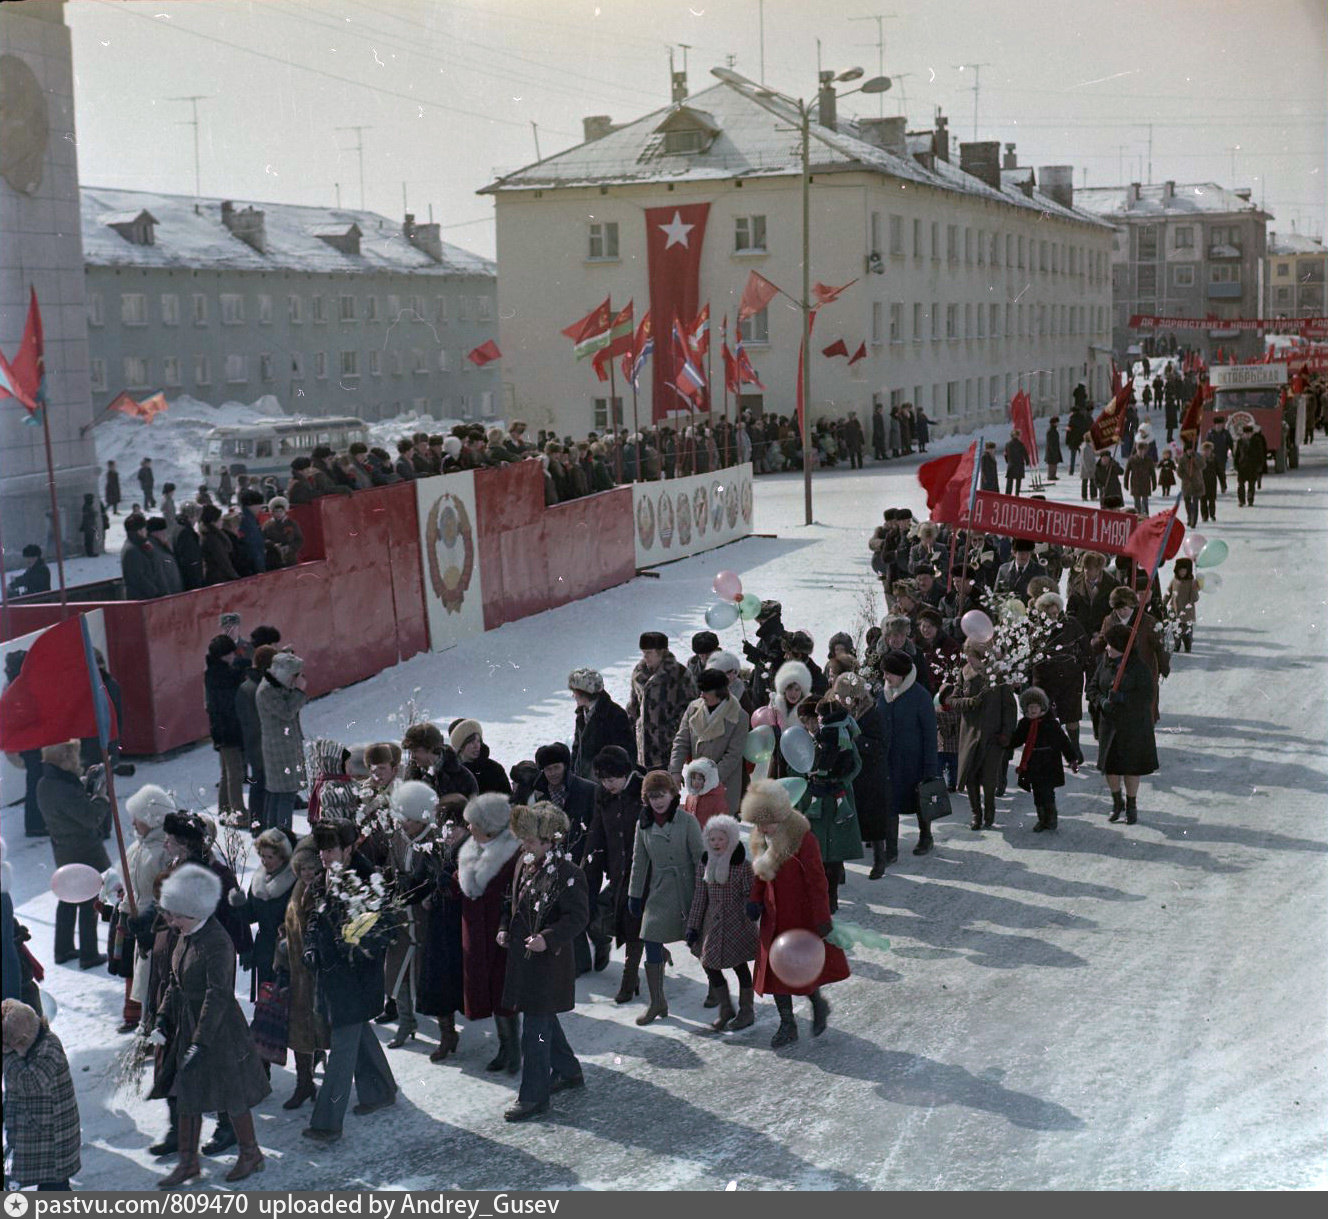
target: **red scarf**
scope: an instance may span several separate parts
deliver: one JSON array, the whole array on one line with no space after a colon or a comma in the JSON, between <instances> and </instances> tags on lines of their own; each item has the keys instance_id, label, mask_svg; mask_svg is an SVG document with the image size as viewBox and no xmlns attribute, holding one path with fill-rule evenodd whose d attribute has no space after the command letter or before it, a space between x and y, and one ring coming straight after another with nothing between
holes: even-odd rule
<instances>
[{"instance_id":1,"label":"red scarf","mask_svg":"<svg viewBox=\"0 0 1328 1219\"><path fill-rule=\"evenodd\" d=\"M1036 744L1039 727L1043 717L1030 720L1030 726L1017 769L1018 773L1026 776Z\"/></svg>"}]
</instances>

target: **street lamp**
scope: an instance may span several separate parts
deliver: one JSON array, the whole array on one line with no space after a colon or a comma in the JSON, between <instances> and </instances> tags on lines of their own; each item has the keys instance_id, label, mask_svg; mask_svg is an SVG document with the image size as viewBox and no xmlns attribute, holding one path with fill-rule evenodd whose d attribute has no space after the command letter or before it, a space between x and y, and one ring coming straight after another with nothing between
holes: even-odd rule
<instances>
[{"instance_id":1,"label":"street lamp","mask_svg":"<svg viewBox=\"0 0 1328 1219\"><path fill-rule=\"evenodd\" d=\"M756 83L727 68L712 68L712 75L735 88L778 117L788 118L772 103L776 100L796 110L799 123L802 202L802 286L800 306L802 321L801 393L803 408L800 422L804 483L805 525L813 524L810 427L810 341L812 309L810 279L810 143L811 139L810 104L803 99L790 97ZM856 93L879 94L891 88L891 78L878 75L865 81L857 88L835 96L849 96ZM836 75L823 71L821 88L833 92L833 83L854 81L865 75L862 68L852 68Z\"/></svg>"}]
</instances>

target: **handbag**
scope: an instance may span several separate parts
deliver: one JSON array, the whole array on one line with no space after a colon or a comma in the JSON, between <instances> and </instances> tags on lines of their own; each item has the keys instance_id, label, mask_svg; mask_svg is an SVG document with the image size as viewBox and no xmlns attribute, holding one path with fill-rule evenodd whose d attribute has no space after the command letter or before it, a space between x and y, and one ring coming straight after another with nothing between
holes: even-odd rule
<instances>
[{"instance_id":1,"label":"handbag","mask_svg":"<svg viewBox=\"0 0 1328 1219\"><path fill-rule=\"evenodd\" d=\"M289 1019L289 990L278 986L276 982L266 981L260 985L251 1026L255 1048L260 1058L273 1064L284 1066L286 1062Z\"/></svg>"},{"instance_id":2,"label":"handbag","mask_svg":"<svg viewBox=\"0 0 1328 1219\"><path fill-rule=\"evenodd\" d=\"M950 796L944 780L939 777L921 780L917 788L918 814L920 819L928 824L937 819L950 815L952 811Z\"/></svg>"}]
</instances>

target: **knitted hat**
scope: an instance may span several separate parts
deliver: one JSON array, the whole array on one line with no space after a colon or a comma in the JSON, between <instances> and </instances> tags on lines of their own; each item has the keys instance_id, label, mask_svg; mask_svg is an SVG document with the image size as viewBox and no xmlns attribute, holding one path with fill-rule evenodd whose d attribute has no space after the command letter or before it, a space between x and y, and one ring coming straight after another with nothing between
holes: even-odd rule
<instances>
[{"instance_id":1,"label":"knitted hat","mask_svg":"<svg viewBox=\"0 0 1328 1219\"><path fill-rule=\"evenodd\" d=\"M622 747L610 745L603 748L598 752L593 761L593 770L598 777L627 777L632 773L633 767L629 754Z\"/></svg>"},{"instance_id":2,"label":"knitted hat","mask_svg":"<svg viewBox=\"0 0 1328 1219\"><path fill-rule=\"evenodd\" d=\"M729 686L729 675L721 670L714 668L707 668L698 676L696 684L699 692L727 693Z\"/></svg>"},{"instance_id":3,"label":"knitted hat","mask_svg":"<svg viewBox=\"0 0 1328 1219\"><path fill-rule=\"evenodd\" d=\"M648 631L641 634L639 640L639 649L644 650L651 649L664 651L668 649L668 637L664 633L656 631Z\"/></svg>"},{"instance_id":4,"label":"knitted hat","mask_svg":"<svg viewBox=\"0 0 1328 1219\"><path fill-rule=\"evenodd\" d=\"M511 807L506 795L500 792L491 792L478 795L468 801L464 810L464 820L492 837L500 834L509 827L511 819Z\"/></svg>"},{"instance_id":5,"label":"knitted hat","mask_svg":"<svg viewBox=\"0 0 1328 1219\"><path fill-rule=\"evenodd\" d=\"M664 792L675 798L679 795L678 785L673 776L664 770L651 770L645 777L642 783L642 802L646 802L652 794Z\"/></svg>"},{"instance_id":6,"label":"knitted hat","mask_svg":"<svg viewBox=\"0 0 1328 1219\"><path fill-rule=\"evenodd\" d=\"M691 644L693 653L709 655L719 649L719 641L717 635L710 631L703 631L692 635Z\"/></svg>"},{"instance_id":7,"label":"knitted hat","mask_svg":"<svg viewBox=\"0 0 1328 1219\"><path fill-rule=\"evenodd\" d=\"M1026 714L1031 704L1039 704L1045 713L1050 711L1050 700L1046 693L1040 688L1036 686L1029 686L1020 693L1019 700L1021 708Z\"/></svg>"},{"instance_id":8,"label":"knitted hat","mask_svg":"<svg viewBox=\"0 0 1328 1219\"><path fill-rule=\"evenodd\" d=\"M473 736L477 736L482 740L482 728L478 721L471 719L462 719L452 729L450 735L450 743L453 749L459 752L469 739Z\"/></svg>"},{"instance_id":9,"label":"knitted hat","mask_svg":"<svg viewBox=\"0 0 1328 1219\"><path fill-rule=\"evenodd\" d=\"M31 1007L15 998L6 998L0 1006L3 1022L3 1042L6 1050L13 1050L23 1055L36 1041L42 1025L42 1017Z\"/></svg>"},{"instance_id":10,"label":"knitted hat","mask_svg":"<svg viewBox=\"0 0 1328 1219\"><path fill-rule=\"evenodd\" d=\"M598 671L587 667L580 667L572 671L568 677L568 689L572 691L578 691L592 697L603 691L604 687L603 677Z\"/></svg>"},{"instance_id":11,"label":"knitted hat","mask_svg":"<svg viewBox=\"0 0 1328 1219\"><path fill-rule=\"evenodd\" d=\"M536 764L542 771L545 767L560 763L569 767L571 763L571 755L568 746L560 741L547 745L541 746L536 750L535 759Z\"/></svg>"},{"instance_id":12,"label":"knitted hat","mask_svg":"<svg viewBox=\"0 0 1328 1219\"><path fill-rule=\"evenodd\" d=\"M198 864L187 863L175 869L162 881L158 904L162 910L175 915L200 920L210 917L216 910L222 894L222 881L213 871Z\"/></svg>"},{"instance_id":13,"label":"knitted hat","mask_svg":"<svg viewBox=\"0 0 1328 1219\"><path fill-rule=\"evenodd\" d=\"M312 828L311 834L316 850L337 849L353 846L359 837L359 829L352 820L341 818L329 818L323 817Z\"/></svg>"},{"instance_id":14,"label":"knitted hat","mask_svg":"<svg viewBox=\"0 0 1328 1219\"><path fill-rule=\"evenodd\" d=\"M510 823L514 834L520 839L537 839L551 842L566 836L570 827L570 820L564 812L551 802L544 801L531 805L517 805L512 808Z\"/></svg>"},{"instance_id":15,"label":"knitted hat","mask_svg":"<svg viewBox=\"0 0 1328 1219\"><path fill-rule=\"evenodd\" d=\"M1128 646L1130 635L1130 628L1121 623L1114 623L1105 630L1104 637L1107 645L1117 651L1123 653Z\"/></svg>"},{"instance_id":16,"label":"knitted hat","mask_svg":"<svg viewBox=\"0 0 1328 1219\"><path fill-rule=\"evenodd\" d=\"M141 821L154 830L162 828L167 816L175 813L177 806L172 797L162 788L156 785L149 784L143 786L126 800L125 807L132 820Z\"/></svg>"},{"instance_id":17,"label":"knitted hat","mask_svg":"<svg viewBox=\"0 0 1328 1219\"><path fill-rule=\"evenodd\" d=\"M402 748L394 742L379 742L368 745L364 751L364 761L367 766L390 764L394 767L399 766L402 758Z\"/></svg>"},{"instance_id":18,"label":"knitted hat","mask_svg":"<svg viewBox=\"0 0 1328 1219\"><path fill-rule=\"evenodd\" d=\"M904 677L913 671L914 665L908 654L900 650L892 650L886 654L881 665L883 673Z\"/></svg>"}]
</instances>

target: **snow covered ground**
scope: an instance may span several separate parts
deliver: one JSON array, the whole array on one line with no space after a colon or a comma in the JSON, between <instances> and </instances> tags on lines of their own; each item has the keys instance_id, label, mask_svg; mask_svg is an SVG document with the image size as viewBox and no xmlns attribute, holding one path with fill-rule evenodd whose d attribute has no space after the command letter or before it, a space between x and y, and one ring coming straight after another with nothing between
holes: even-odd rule
<instances>
[{"instance_id":1,"label":"snow covered ground","mask_svg":"<svg viewBox=\"0 0 1328 1219\"><path fill-rule=\"evenodd\" d=\"M552 1119L516 1127L501 1120L513 1089L482 1070L494 1048L491 1022L463 1029L460 1055L433 1066L427 1037L389 1055L403 1090L394 1110L347 1121L344 1141L322 1150L298 1136L309 1115L280 1110L294 1077L281 1069L257 1118L268 1170L251 1184L263 1189L366 1187L745 1189L1025 1189L1324 1188L1328 1027L1328 873L1324 523L1328 516L1328 445L1304 448L1299 471L1268 478L1255 510L1236 508L1233 487L1207 537L1227 540L1232 555L1200 603L1194 654L1179 656L1162 694L1161 773L1143 781L1138 826L1108 825L1105 785L1091 767L1068 780L1058 835L1034 835L1030 796L1018 791L998 804L998 829L974 835L960 811L937 829L938 850L918 860L907 828L900 863L876 883L851 864L839 917L886 933L892 950L855 955L851 980L833 987L830 1031L812 1042L801 1000L802 1041L772 1053L773 1004L761 999L754 1029L725 1036L702 1035L704 976L684 951L668 981L671 1017L643 1030L631 1023L641 1008L613 1005L621 959L578 983L579 1007L563 1024L586 1069L588 1090L556 1097ZM667 630L679 650L701 623L716 570L738 570L748 590L784 601L786 626L811 630L820 656L834 629L856 630L868 594L880 595L867 567L866 536L887 505L923 506L912 461L816 476L816 525L803 527L799 476L757 480L757 527L765 533L602 594L408 662L308 707L305 732L359 742L398 736L412 695L438 720L473 715L505 766L573 730L567 671L593 664L622 699L641 629ZM144 1151L164 1125L165 1106L110 1091L121 992L119 981L49 964L45 988L60 1004L54 1025L70 1051L84 1124L82 1188L148 1188L163 1169ZM37 954L49 961L53 913L48 846L22 838L21 809L3 811L20 919L33 929ZM140 767L136 780L170 785L188 802L215 801L216 755L204 746ZM1052 485L1052 498L1078 499L1078 477ZM295 647L316 623L279 623ZM205 1168L215 1186L225 1166Z\"/></svg>"}]
</instances>

